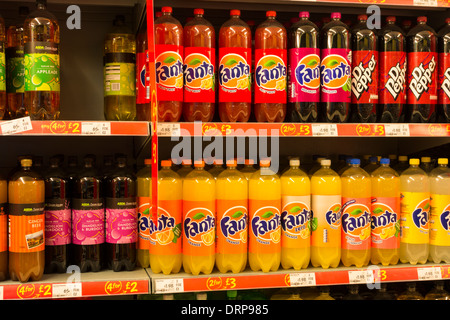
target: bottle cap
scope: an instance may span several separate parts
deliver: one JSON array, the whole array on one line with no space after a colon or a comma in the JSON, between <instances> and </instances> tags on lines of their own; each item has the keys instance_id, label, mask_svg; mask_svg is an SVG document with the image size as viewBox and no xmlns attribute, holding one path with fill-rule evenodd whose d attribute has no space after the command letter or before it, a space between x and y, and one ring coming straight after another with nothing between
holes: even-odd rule
<instances>
[{"instance_id":1,"label":"bottle cap","mask_svg":"<svg viewBox=\"0 0 450 320\"><path fill-rule=\"evenodd\" d=\"M192 165L192 163L191 159L183 159L182 161L182 165L190 165L188 166Z\"/></svg>"},{"instance_id":2,"label":"bottle cap","mask_svg":"<svg viewBox=\"0 0 450 320\"><path fill-rule=\"evenodd\" d=\"M245 165L254 165L254 160L252 159L246 159L245 161Z\"/></svg>"},{"instance_id":3,"label":"bottle cap","mask_svg":"<svg viewBox=\"0 0 450 320\"><path fill-rule=\"evenodd\" d=\"M237 161L234 159L230 159L226 161L226 166L229 167L236 167L237 165Z\"/></svg>"},{"instance_id":4,"label":"bottle cap","mask_svg":"<svg viewBox=\"0 0 450 320\"><path fill-rule=\"evenodd\" d=\"M194 9L194 15L203 15L204 13L204 9L197 8L199 9Z\"/></svg>"},{"instance_id":5,"label":"bottle cap","mask_svg":"<svg viewBox=\"0 0 450 320\"><path fill-rule=\"evenodd\" d=\"M399 162L400 161L407 161L408 159L408 157L406 156L402 156L404 155L398 157Z\"/></svg>"},{"instance_id":6,"label":"bottle cap","mask_svg":"<svg viewBox=\"0 0 450 320\"><path fill-rule=\"evenodd\" d=\"M162 12L160 11L159 11L155 13L155 17L158 18L162 16Z\"/></svg>"},{"instance_id":7,"label":"bottle cap","mask_svg":"<svg viewBox=\"0 0 450 320\"><path fill-rule=\"evenodd\" d=\"M373 156L369 158L369 162L377 162L378 161L378 157L377 156Z\"/></svg>"},{"instance_id":8,"label":"bottle cap","mask_svg":"<svg viewBox=\"0 0 450 320\"><path fill-rule=\"evenodd\" d=\"M305 11L303 11L299 13L299 17L302 18L309 18L310 16L309 12Z\"/></svg>"},{"instance_id":9,"label":"bottle cap","mask_svg":"<svg viewBox=\"0 0 450 320\"><path fill-rule=\"evenodd\" d=\"M360 159L356 158L353 158L350 160L350 164L353 165L360 165Z\"/></svg>"},{"instance_id":10,"label":"bottle cap","mask_svg":"<svg viewBox=\"0 0 450 320\"><path fill-rule=\"evenodd\" d=\"M234 9L232 10L230 10L230 16L240 16L241 14L240 10Z\"/></svg>"},{"instance_id":11,"label":"bottle cap","mask_svg":"<svg viewBox=\"0 0 450 320\"><path fill-rule=\"evenodd\" d=\"M270 159L263 159L261 160L260 161L260 167L270 167Z\"/></svg>"},{"instance_id":12,"label":"bottle cap","mask_svg":"<svg viewBox=\"0 0 450 320\"><path fill-rule=\"evenodd\" d=\"M410 165L418 165L420 164L420 160L416 158L411 158L409 161Z\"/></svg>"},{"instance_id":13,"label":"bottle cap","mask_svg":"<svg viewBox=\"0 0 450 320\"><path fill-rule=\"evenodd\" d=\"M296 167L300 166L300 160L298 159L292 159L289 161L289 165L292 166L298 166Z\"/></svg>"},{"instance_id":14,"label":"bottle cap","mask_svg":"<svg viewBox=\"0 0 450 320\"><path fill-rule=\"evenodd\" d=\"M381 164L390 164L390 159L388 158L381 158L380 163Z\"/></svg>"},{"instance_id":15,"label":"bottle cap","mask_svg":"<svg viewBox=\"0 0 450 320\"><path fill-rule=\"evenodd\" d=\"M21 163L20 161L22 167L31 167L32 165L32 159L26 158L25 159L21 159Z\"/></svg>"},{"instance_id":16,"label":"bottle cap","mask_svg":"<svg viewBox=\"0 0 450 320\"><path fill-rule=\"evenodd\" d=\"M341 13L339 12L335 12L331 13L331 19L341 19Z\"/></svg>"},{"instance_id":17,"label":"bottle cap","mask_svg":"<svg viewBox=\"0 0 450 320\"><path fill-rule=\"evenodd\" d=\"M394 16L389 16L386 18L386 22L394 22L395 24L396 20L396 17Z\"/></svg>"},{"instance_id":18,"label":"bottle cap","mask_svg":"<svg viewBox=\"0 0 450 320\"><path fill-rule=\"evenodd\" d=\"M172 163L172 161L170 160L162 160L161 162L161 166L164 167L171 167Z\"/></svg>"},{"instance_id":19,"label":"bottle cap","mask_svg":"<svg viewBox=\"0 0 450 320\"><path fill-rule=\"evenodd\" d=\"M421 162L431 162L431 158L429 157L421 157Z\"/></svg>"},{"instance_id":20,"label":"bottle cap","mask_svg":"<svg viewBox=\"0 0 450 320\"><path fill-rule=\"evenodd\" d=\"M172 7L164 6L166 7L162 7L161 9L161 12L165 13L166 12L172 13Z\"/></svg>"},{"instance_id":21,"label":"bottle cap","mask_svg":"<svg viewBox=\"0 0 450 320\"><path fill-rule=\"evenodd\" d=\"M438 158L438 164L441 165L448 165L448 158Z\"/></svg>"},{"instance_id":22,"label":"bottle cap","mask_svg":"<svg viewBox=\"0 0 450 320\"><path fill-rule=\"evenodd\" d=\"M366 21L368 17L366 16L368 15L362 14L360 16L359 14L357 18L358 20L359 21Z\"/></svg>"},{"instance_id":23,"label":"bottle cap","mask_svg":"<svg viewBox=\"0 0 450 320\"><path fill-rule=\"evenodd\" d=\"M427 21L427 17L425 16L420 16L417 18L417 22L422 22L426 23Z\"/></svg>"},{"instance_id":24,"label":"bottle cap","mask_svg":"<svg viewBox=\"0 0 450 320\"><path fill-rule=\"evenodd\" d=\"M194 167L204 167L205 165L205 164L204 160L195 160L194 163Z\"/></svg>"},{"instance_id":25,"label":"bottle cap","mask_svg":"<svg viewBox=\"0 0 450 320\"><path fill-rule=\"evenodd\" d=\"M276 11L267 11L266 13L266 17L276 17Z\"/></svg>"},{"instance_id":26,"label":"bottle cap","mask_svg":"<svg viewBox=\"0 0 450 320\"><path fill-rule=\"evenodd\" d=\"M329 159L322 159L320 163L322 166L330 166L331 164L331 160Z\"/></svg>"},{"instance_id":27,"label":"bottle cap","mask_svg":"<svg viewBox=\"0 0 450 320\"><path fill-rule=\"evenodd\" d=\"M221 165L219 166L223 165L223 160L221 159L214 159L213 164L216 165Z\"/></svg>"},{"instance_id":28,"label":"bottle cap","mask_svg":"<svg viewBox=\"0 0 450 320\"><path fill-rule=\"evenodd\" d=\"M147 158L148 159L144 159L144 165L151 165L152 161L151 163L151 159Z\"/></svg>"}]
</instances>

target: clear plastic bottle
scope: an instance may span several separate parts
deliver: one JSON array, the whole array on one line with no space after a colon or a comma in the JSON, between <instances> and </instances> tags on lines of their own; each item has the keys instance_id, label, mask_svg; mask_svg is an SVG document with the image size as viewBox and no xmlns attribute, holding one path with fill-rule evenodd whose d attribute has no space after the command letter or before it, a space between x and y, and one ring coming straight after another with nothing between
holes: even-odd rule
<instances>
[{"instance_id":1,"label":"clear plastic bottle","mask_svg":"<svg viewBox=\"0 0 450 320\"><path fill-rule=\"evenodd\" d=\"M435 169L434 168L431 157L421 157L421 159L420 168L424 170L427 174L430 174L431 170Z\"/></svg>"},{"instance_id":2,"label":"clear plastic bottle","mask_svg":"<svg viewBox=\"0 0 450 320\"><path fill-rule=\"evenodd\" d=\"M435 281L433 288L425 295L425 300L450 300L450 295L444 288L444 282L442 281Z\"/></svg>"},{"instance_id":3,"label":"clear plastic bottle","mask_svg":"<svg viewBox=\"0 0 450 320\"><path fill-rule=\"evenodd\" d=\"M424 300L424 298L416 289L416 283L414 282L409 282L407 283L406 284L406 290L401 293L397 298L397 300Z\"/></svg>"},{"instance_id":4,"label":"clear plastic bottle","mask_svg":"<svg viewBox=\"0 0 450 320\"><path fill-rule=\"evenodd\" d=\"M402 155L401 154L398 158L398 163L394 166L393 167L394 171L395 169L399 175L405 170L409 168L409 165L408 156Z\"/></svg>"}]
</instances>

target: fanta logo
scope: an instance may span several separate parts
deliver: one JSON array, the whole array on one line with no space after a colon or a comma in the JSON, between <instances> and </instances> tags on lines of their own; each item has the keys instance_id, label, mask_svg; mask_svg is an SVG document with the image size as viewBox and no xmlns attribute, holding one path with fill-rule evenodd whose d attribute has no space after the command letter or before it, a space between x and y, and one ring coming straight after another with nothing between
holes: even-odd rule
<instances>
[{"instance_id":1,"label":"fanta logo","mask_svg":"<svg viewBox=\"0 0 450 320\"><path fill-rule=\"evenodd\" d=\"M409 87L411 91L414 95L417 100L419 100L423 93L428 91L430 85L434 81L432 76L436 68L437 64L433 55L430 62L426 64L429 66L425 69L423 63L413 69L412 74L411 73L412 78L410 82Z\"/></svg>"},{"instance_id":2,"label":"fanta logo","mask_svg":"<svg viewBox=\"0 0 450 320\"><path fill-rule=\"evenodd\" d=\"M247 225L248 215L243 210L234 210L228 210L221 219L220 222L221 231L223 236L232 240L238 241L242 240L240 235L241 231L247 231Z\"/></svg>"},{"instance_id":3,"label":"fanta logo","mask_svg":"<svg viewBox=\"0 0 450 320\"><path fill-rule=\"evenodd\" d=\"M444 230L449 231L450 227L450 205L441 213L440 218L440 222Z\"/></svg>"},{"instance_id":4,"label":"fanta logo","mask_svg":"<svg viewBox=\"0 0 450 320\"><path fill-rule=\"evenodd\" d=\"M350 210L346 210L342 215L342 226L344 233L359 235L360 234L354 231L359 229L363 229L369 226L371 220L369 211L366 206L355 205Z\"/></svg>"},{"instance_id":5,"label":"fanta logo","mask_svg":"<svg viewBox=\"0 0 450 320\"><path fill-rule=\"evenodd\" d=\"M333 209L330 208L326 213L325 218L326 218L326 222L332 227L338 228L341 223L341 205L339 204L334 204L332 207Z\"/></svg>"},{"instance_id":6,"label":"fanta logo","mask_svg":"<svg viewBox=\"0 0 450 320\"><path fill-rule=\"evenodd\" d=\"M331 89L335 89L343 87L347 82L351 75L351 67L345 58L339 55L329 55L323 59L320 67L321 71L321 84L326 87Z\"/></svg>"},{"instance_id":7,"label":"fanta logo","mask_svg":"<svg viewBox=\"0 0 450 320\"><path fill-rule=\"evenodd\" d=\"M398 237L400 230L400 221L398 220L398 216L391 207L382 203L378 203L375 201L372 206L371 227L373 237L374 236L378 236L381 240L385 240L395 236ZM374 241L381 241L379 240L375 240L371 239Z\"/></svg>"},{"instance_id":8,"label":"fanta logo","mask_svg":"<svg viewBox=\"0 0 450 320\"><path fill-rule=\"evenodd\" d=\"M391 225L395 225L397 222L398 218L397 214L393 212L390 210L384 210L380 208L373 211L376 215L372 215L371 218L371 229L374 230L381 227L385 227Z\"/></svg>"},{"instance_id":9,"label":"fanta logo","mask_svg":"<svg viewBox=\"0 0 450 320\"><path fill-rule=\"evenodd\" d=\"M226 88L231 89L247 89L249 84L250 68L247 62L242 56L235 54L228 54L223 56L220 62L219 69L219 79L220 85Z\"/></svg>"},{"instance_id":10,"label":"fanta logo","mask_svg":"<svg viewBox=\"0 0 450 320\"><path fill-rule=\"evenodd\" d=\"M156 59L156 65L155 63L156 71L156 79L157 83L163 85L167 87L181 88L183 85L183 65L181 56L177 52L170 51L160 54Z\"/></svg>"},{"instance_id":11,"label":"fanta logo","mask_svg":"<svg viewBox=\"0 0 450 320\"><path fill-rule=\"evenodd\" d=\"M280 57L273 55L268 55L263 57L257 62L255 72L255 79L257 86L267 90L285 90L286 84L286 67L283 61Z\"/></svg>"},{"instance_id":12,"label":"fanta logo","mask_svg":"<svg viewBox=\"0 0 450 320\"><path fill-rule=\"evenodd\" d=\"M205 88L205 81L211 80L212 84L212 79L214 75L214 67L208 57L204 56L205 55L194 53L196 54L191 54L185 58L184 71L184 77L186 86L193 88Z\"/></svg>"},{"instance_id":13,"label":"fanta logo","mask_svg":"<svg viewBox=\"0 0 450 320\"><path fill-rule=\"evenodd\" d=\"M361 61L358 65L353 68L352 75L352 91L356 98L359 99L363 93L368 91L370 85L373 81L372 74L375 70L377 66L377 63L373 54L367 62Z\"/></svg>"},{"instance_id":14,"label":"fanta logo","mask_svg":"<svg viewBox=\"0 0 450 320\"><path fill-rule=\"evenodd\" d=\"M281 227L283 231L292 233L296 234L307 228L309 222L311 218L311 211L302 203L298 204L294 204L293 206L287 206L286 210L283 211L281 215Z\"/></svg>"},{"instance_id":15,"label":"fanta logo","mask_svg":"<svg viewBox=\"0 0 450 320\"><path fill-rule=\"evenodd\" d=\"M140 212L138 212L138 214L139 228L140 232L144 233L145 231L149 229L150 221L149 223L148 215L144 215Z\"/></svg>"},{"instance_id":16,"label":"fanta logo","mask_svg":"<svg viewBox=\"0 0 450 320\"><path fill-rule=\"evenodd\" d=\"M295 69L295 77L298 84L305 87L313 89L317 89L320 84L320 59L318 55L314 54L310 54L302 58L298 63Z\"/></svg>"},{"instance_id":17,"label":"fanta logo","mask_svg":"<svg viewBox=\"0 0 450 320\"><path fill-rule=\"evenodd\" d=\"M444 73L444 79L441 85L441 87L444 93L450 98L450 68L448 68Z\"/></svg>"},{"instance_id":18,"label":"fanta logo","mask_svg":"<svg viewBox=\"0 0 450 320\"><path fill-rule=\"evenodd\" d=\"M276 233L280 230L280 214L272 208L262 208L256 212L251 221L252 231L253 235L263 241L271 241L276 243L280 241L279 234Z\"/></svg>"},{"instance_id":19,"label":"fanta logo","mask_svg":"<svg viewBox=\"0 0 450 320\"><path fill-rule=\"evenodd\" d=\"M141 69L140 73L139 74L139 78L141 86L145 87L146 75L146 68L145 64L144 64Z\"/></svg>"},{"instance_id":20,"label":"fanta logo","mask_svg":"<svg viewBox=\"0 0 450 320\"><path fill-rule=\"evenodd\" d=\"M396 100L399 94L404 90L404 86L406 79L406 63L403 62L403 67L401 67L400 63L398 63L393 67L389 70L388 75L389 78L386 82L385 87L395 100Z\"/></svg>"},{"instance_id":21,"label":"fanta logo","mask_svg":"<svg viewBox=\"0 0 450 320\"><path fill-rule=\"evenodd\" d=\"M186 238L191 241L195 243L203 243L208 246L214 242L214 236L210 233L214 233L215 227L215 219L213 214L208 210L204 208L198 208L190 211L187 214L184 221L184 233Z\"/></svg>"},{"instance_id":22,"label":"fanta logo","mask_svg":"<svg viewBox=\"0 0 450 320\"><path fill-rule=\"evenodd\" d=\"M428 229L429 212L428 211L430 206L429 203L429 199L425 199L420 203L412 213L412 219L415 226L420 229Z\"/></svg>"}]
</instances>

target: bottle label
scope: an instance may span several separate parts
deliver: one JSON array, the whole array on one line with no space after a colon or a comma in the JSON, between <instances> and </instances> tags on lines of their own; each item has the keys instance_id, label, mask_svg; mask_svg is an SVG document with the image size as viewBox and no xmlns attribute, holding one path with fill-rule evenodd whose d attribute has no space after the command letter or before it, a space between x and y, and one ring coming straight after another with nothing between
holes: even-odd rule
<instances>
[{"instance_id":1,"label":"bottle label","mask_svg":"<svg viewBox=\"0 0 450 320\"><path fill-rule=\"evenodd\" d=\"M424 244L429 242L429 222L430 200L430 194L423 192L401 192L401 212L400 223L401 229L400 238L402 243L417 244Z\"/></svg>"},{"instance_id":2,"label":"bottle label","mask_svg":"<svg viewBox=\"0 0 450 320\"><path fill-rule=\"evenodd\" d=\"M123 96L135 96L136 92L136 66L135 61L136 57L135 54L129 53L107 53L104 57L104 96L114 96L118 95Z\"/></svg>"},{"instance_id":3,"label":"bottle label","mask_svg":"<svg viewBox=\"0 0 450 320\"><path fill-rule=\"evenodd\" d=\"M155 62L157 90L157 97L158 101L183 101L183 46L155 44L155 54L156 58Z\"/></svg>"},{"instance_id":4,"label":"bottle label","mask_svg":"<svg viewBox=\"0 0 450 320\"><path fill-rule=\"evenodd\" d=\"M0 252L4 252L8 250L8 216L7 212L8 204L6 203L1 203L0 206Z\"/></svg>"},{"instance_id":5,"label":"bottle label","mask_svg":"<svg viewBox=\"0 0 450 320\"><path fill-rule=\"evenodd\" d=\"M25 91L47 91L60 92L60 64L59 47L57 43L34 41L25 43L24 48L24 75Z\"/></svg>"},{"instance_id":6,"label":"bottle label","mask_svg":"<svg viewBox=\"0 0 450 320\"><path fill-rule=\"evenodd\" d=\"M281 237L281 248L310 248L310 233L311 235L310 224L311 213L310 206L310 196L290 196L282 195L282 202L281 225L282 230Z\"/></svg>"},{"instance_id":7,"label":"bottle label","mask_svg":"<svg viewBox=\"0 0 450 320\"><path fill-rule=\"evenodd\" d=\"M202 102L215 103L215 48L199 47L185 47L184 72L184 102Z\"/></svg>"},{"instance_id":8,"label":"bottle label","mask_svg":"<svg viewBox=\"0 0 450 320\"><path fill-rule=\"evenodd\" d=\"M373 248L382 249L398 249L400 245L400 221L399 217L400 209L400 197L379 197L377 198L372 198L371 211L371 240Z\"/></svg>"},{"instance_id":9,"label":"bottle label","mask_svg":"<svg viewBox=\"0 0 450 320\"><path fill-rule=\"evenodd\" d=\"M379 54L379 104L392 104L396 103L401 104L406 104L406 71L407 67L406 58L406 53L402 51L392 51L388 52L383 52Z\"/></svg>"},{"instance_id":10,"label":"bottle label","mask_svg":"<svg viewBox=\"0 0 450 320\"><path fill-rule=\"evenodd\" d=\"M311 246L318 247L340 247L341 243L341 195L312 195L311 200L312 200L311 235Z\"/></svg>"},{"instance_id":11,"label":"bottle label","mask_svg":"<svg viewBox=\"0 0 450 320\"><path fill-rule=\"evenodd\" d=\"M320 49L316 48L291 48L289 52L289 102L293 103L298 102L320 102Z\"/></svg>"},{"instance_id":12,"label":"bottle label","mask_svg":"<svg viewBox=\"0 0 450 320\"><path fill-rule=\"evenodd\" d=\"M437 104L437 66L438 58L436 52L413 52L408 54L408 104Z\"/></svg>"},{"instance_id":13,"label":"bottle label","mask_svg":"<svg viewBox=\"0 0 450 320\"><path fill-rule=\"evenodd\" d=\"M151 222L150 218L151 206L151 197L138 197L138 228L139 232L138 237L138 249L144 250L148 250L150 247L150 226Z\"/></svg>"},{"instance_id":14,"label":"bottle label","mask_svg":"<svg viewBox=\"0 0 450 320\"><path fill-rule=\"evenodd\" d=\"M7 77L6 68L5 47L5 46L4 42L0 41L0 91L6 91L6 81Z\"/></svg>"},{"instance_id":15,"label":"bottle label","mask_svg":"<svg viewBox=\"0 0 450 320\"><path fill-rule=\"evenodd\" d=\"M51 246L60 245L66 245L71 243L71 211L69 205L69 201L66 199L47 199L45 205L45 245Z\"/></svg>"},{"instance_id":16,"label":"bottle label","mask_svg":"<svg viewBox=\"0 0 450 320\"><path fill-rule=\"evenodd\" d=\"M255 98L255 103L281 103L285 104L287 100L286 92L287 88L286 82L287 82L287 49L256 49L255 52Z\"/></svg>"},{"instance_id":17,"label":"bottle label","mask_svg":"<svg viewBox=\"0 0 450 320\"><path fill-rule=\"evenodd\" d=\"M7 79L6 84L6 89L7 93L24 93L24 46L19 46L17 47L11 47L6 49L6 75Z\"/></svg>"},{"instance_id":18,"label":"bottle label","mask_svg":"<svg viewBox=\"0 0 450 320\"><path fill-rule=\"evenodd\" d=\"M450 104L450 53L439 53L439 64L438 62L439 70L438 78L439 82L438 101L440 105Z\"/></svg>"},{"instance_id":19,"label":"bottle label","mask_svg":"<svg viewBox=\"0 0 450 320\"><path fill-rule=\"evenodd\" d=\"M342 229L342 249L351 250L369 250L371 245L371 218L370 214L371 200L370 198L356 198L342 197L341 219Z\"/></svg>"},{"instance_id":20,"label":"bottle label","mask_svg":"<svg viewBox=\"0 0 450 320\"><path fill-rule=\"evenodd\" d=\"M137 242L137 236L138 232L137 227L137 205L136 200L133 196L129 198L106 198L106 207L105 211L106 215L106 242L114 244L128 244Z\"/></svg>"},{"instance_id":21,"label":"bottle label","mask_svg":"<svg viewBox=\"0 0 450 320\"><path fill-rule=\"evenodd\" d=\"M248 199L231 200L217 199L217 214L219 222L217 225L217 230L216 253L223 254L242 254L247 252L248 224L248 213L247 209L248 203Z\"/></svg>"},{"instance_id":22,"label":"bottle label","mask_svg":"<svg viewBox=\"0 0 450 320\"><path fill-rule=\"evenodd\" d=\"M89 200L81 199L72 199L72 243L78 245L89 245L102 244L105 240L105 216L102 199L93 199Z\"/></svg>"},{"instance_id":23,"label":"bottle label","mask_svg":"<svg viewBox=\"0 0 450 320\"><path fill-rule=\"evenodd\" d=\"M234 47L232 48L219 48L219 68L218 72L219 80L219 102L240 102L251 103L252 98L251 87L251 81L252 79L250 62L252 61L252 53L250 48L240 48Z\"/></svg>"},{"instance_id":24,"label":"bottle label","mask_svg":"<svg viewBox=\"0 0 450 320\"><path fill-rule=\"evenodd\" d=\"M26 253L43 251L45 248L45 231L44 233L45 226L44 203L24 204L17 204L9 203L9 236L8 240L9 246L9 252Z\"/></svg>"},{"instance_id":25,"label":"bottle label","mask_svg":"<svg viewBox=\"0 0 450 320\"><path fill-rule=\"evenodd\" d=\"M150 103L150 100L147 94L149 84L147 80L147 61L148 51L144 52L140 52L136 54L136 104L143 104Z\"/></svg>"},{"instance_id":26,"label":"bottle label","mask_svg":"<svg viewBox=\"0 0 450 320\"><path fill-rule=\"evenodd\" d=\"M450 195L433 194L431 200L431 207L430 230L430 244L438 246L450 246Z\"/></svg>"},{"instance_id":27,"label":"bottle label","mask_svg":"<svg viewBox=\"0 0 450 320\"><path fill-rule=\"evenodd\" d=\"M348 49L341 49L333 48L331 49L321 49L321 55L322 59L320 68L321 74L321 102L343 102L350 103L351 99L351 70L352 52Z\"/></svg>"},{"instance_id":28,"label":"bottle label","mask_svg":"<svg viewBox=\"0 0 450 320\"><path fill-rule=\"evenodd\" d=\"M352 59L352 78L351 82L352 96L352 103L357 104L373 104L378 102L378 52L373 50L363 50L359 51L354 51Z\"/></svg>"},{"instance_id":29,"label":"bottle label","mask_svg":"<svg viewBox=\"0 0 450 320\"><path fill-rule=\"evenodd\" d=\"M215 201L192 201L184 200L182 203L184 215L183 228L184 235L182 247L184 255L193 256L210 256L215 254L215 231L216 227L215 218Z\"/></svg>"},{"instance_id":30,"label":"bottle label","mask_svg":"<svg viewBox=\"0 0 450 320\"><path fill-rule=\"evenodd\" d=\"M281 199L275 200L261 200L249 199L249 209L250 213L249 220L249 252L259 254L277 253L281 252L281 215L280 211L281 205Z\"/></svg>"},{"instance_id":31,"label":"bottle label","mask_svg":"<svg viewBox=\"0 0 450 320\"><path fill-rule=\"evenodd\" d=\"M182 250L182 238L181 240L182 233L181 220L182 204L182 200L163 200L159 199L158 216L155 225L151 219L150 223L150 254L161 255L174 255L181 254Z\"/></svg>"}]
</instances>

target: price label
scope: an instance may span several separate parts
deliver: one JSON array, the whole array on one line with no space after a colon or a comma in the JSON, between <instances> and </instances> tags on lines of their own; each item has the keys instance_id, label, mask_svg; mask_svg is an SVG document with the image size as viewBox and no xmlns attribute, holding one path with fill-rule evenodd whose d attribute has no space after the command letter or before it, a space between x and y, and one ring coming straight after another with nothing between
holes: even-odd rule
<instances>
[{"instance_id":1,"label":"price label","mask_svg":"<svg viewBox=\"0 0 450 320\"><path fill-rule=\"evenodd\" d=\"M437 0L414 0L413 2L414 6L427 6L436 7L437 5Z\"/></svg>"},{"instance_id":2,"label":"price label","mask_svg":"<svg viewBox=\"0 0 450 320\"><path fill-rule=\"evenodd\" d=\"M180 135L180 124L178 123L158 123L157 126L157 135L161 137L179 137Z\"/></svg>"},{"instance_id":3,"label":"price label","mask_svg":"<svg viewBox=\"0 0 450 320\"><path fill-rule=\"evenodd\" d=\"M176 293L183 292L184 290L184 284L183 279L155 279L155 293L159 294L170 293Z\"/></svg>"},{"instance_id":4,"label":"price label","mask_svg":"<svg viewBox=\"0 0 450 320\"><path fill-rule=\"evenodd\" d=\"M312 124L312 135L315 136L323 136L321 137L330 136L338 136L337 124Z\"/></svg>"},{"instance_id":5,"label":"price label","mask_svg":"<svg viewBox=\"0 0 450 320\"><path fill-rule=\"evenodd\" d=\"M384 124L385 134L385 136L410 136L409 124Z\"/></svg>"},{"instance_id":6,"label":"price label","mask_svg":"<svg viewBox=\"0 0 450 320\"><path fill-rule=\"evenodd\" d=\"M418 276L418 280L437 280L442 279L441 267L427 267L425 268L418 268L417 271Z\"/></svg>"},{"instance_id":7,"label":"price label","mask_svg":"<svg viewBox=\"0 0 450 320\"><path fill-rule=\"evenodd\" d=\"M63 283L61 284L53 284L52 289L52 298L70 298L81 297L82 295L82 287L81 283Z\"/></svg>"},{"instance_id":8,"label":"price label","mask_svg":"<svg viewBox=\"0 0 450 320\"><path fill-rule=\"evenodd\" d=\"M316 286L316 280L315 273L292 273L288 276L290 276L290 286L293 287Z\"/></svg>"},{"instance_id":9,"label":"price label","mask_svg":"<svg viewBox=\"0 0 450 320\"><path fill-rule=\"evenodd\" d=\"M25 117L8 121L5 122L1 124L1 130L3 135L10 135L31 130L33 129L30 117L28 116L29 117Z\"/></svg>"},{"instance_id":10,"label":"price label","mask_svg":"<svg viewBox=\"0 0 450 320\"><path fill-rule=\"evenodd\" d=\"M0 286L0 300L3 300L4 298L4 293L3 295L4 287L2 286Z\"/></svg>"},{"instance_id":11,"label":"price label","mask_svg":"<svg viewBox=\"0 0 450 320\"><path fill-rule=\"evenodd\" d=\"M374 283L374 275L372 270L357 270L353 271L349 271L348 273L349 279L349 283L352 284L361 284Z\"/></svg>"},{"instance_id":12,"label":"price label","mask_svg":"<svg viewBox=\"0 0 450 320\"><path fill-rule=\"evenodd\" d=\"M81 134L83 135L87 135L106 136L111 135L111 124L108 122L82 122L81 127Z\"/></svg>"}]
</instances>

